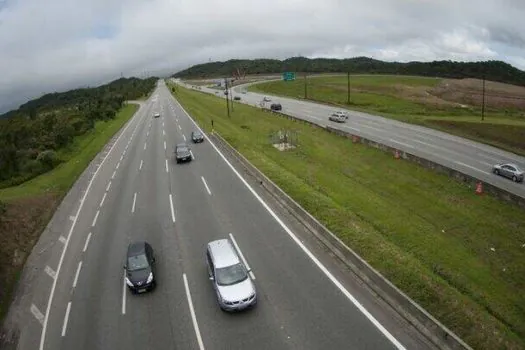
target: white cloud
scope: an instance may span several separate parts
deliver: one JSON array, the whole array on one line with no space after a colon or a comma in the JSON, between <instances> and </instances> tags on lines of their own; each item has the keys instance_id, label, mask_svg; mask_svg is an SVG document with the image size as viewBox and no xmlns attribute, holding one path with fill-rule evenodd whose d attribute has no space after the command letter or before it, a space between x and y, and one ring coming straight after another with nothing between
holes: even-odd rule
<instances>
[{"instance_id":1,"label":"white cloud","mask_svg":"<svg viewBox=\"0 0 525 350\"><path fill-rule=\"evenodd\" d=\"M518 0L486 0L482 2L467 0L452 3L439 0L326 0L322 3L310 0L223 1L209 0L92 0L88 1L70 0L4 0L0 6L0 64L2 76L0 80L0 108L46 92L97 83L123 75L140 75L146 72L173 72L196 63L233 58L273 57L283 58L295 55L335 57L371 56L380 59L399 61L453 59L462 60L503 59L525 70L525 37L522 19L525 12L525 2Z\"/></svg>"}]
</instances>

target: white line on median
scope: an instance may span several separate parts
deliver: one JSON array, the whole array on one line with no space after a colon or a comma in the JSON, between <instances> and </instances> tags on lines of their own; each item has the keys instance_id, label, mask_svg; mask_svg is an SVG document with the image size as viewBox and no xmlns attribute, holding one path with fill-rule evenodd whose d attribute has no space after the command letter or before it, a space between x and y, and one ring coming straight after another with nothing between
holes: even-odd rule
<instances>
[{"instance_id":1,"label":"white line on median","mask_svg":"<svg viewBox=\"0 0 525 350\"><path fill-rule=\"evenodd\" d=\"M92 234L93 233L89 232L87 238L86 236L86 240L83 248L83 252L85 252L87 250L90 240Z\"/></svg>"},{"instance_id":2,"label":"white line on median","mask_svg":"<svg viewBox=\"0 0 525 350\"><path fill-rule=\"evenodd\" d=\"M107 194L107 192L105 192L101 201L99 205L99 207L103 207L102 206L106 198Z\"/></svg>"},{"instance_id":3,"label":"white line on median","mask_svg":"<svg viewBox=\"0 0 525 350\"><path fill-rule=\"evenodd\" d=\"M326 276L361 312L398 350L407 350L381 323L375 319L375 318L342 284L317 258L301 241L268 205L259 195L247 182L231 163L227 160L225 156L202 130L196 122L192 119L188 113L176 99L175 101L199 131L201 131L208 142L225 162L244 185L254 196L259 202L277 222L289 236Z\"/></svg>"},{"instance_id":4,"label":"white line on median","mask_svg":"<svg viewBox=\"0 0 525 350\"><path fill-rule=\"evenodd\" d=\"M201 177L202 181L209 195L211 195L211 192L204 177L202 175Z\"/></svg>"},{"instance_id":5,"label":"white line on median","mask_svg":"<svg viewBox=\"0 0 525 350\"><path fill-rule=\"evenodd\" d=\"M135 209L137 195L136 191L134 194L132 207L131 212L134 213Z\"/></svg>"},{"instance_id":6,"label":"white line on median","mask_svg":"<svg viewBox=\"0 0 525 350\"><path fill-rule=\"evenodd\" d=\"M79 275L81 270L82 265L82 261L80 261L77 268L75 276L72 287L75 288L77 284Z\"/></svg>"},{"instance_id":7,"label":"white line on median","mask_svg":"<svg viewBox=\"0 0 525 350\"><path fill-rule=\"evenodd\" d=\"M169 194L170 205L171 211L172 220L175 224L176 219L175 221L175 215L173 203L172 196L172 194Z\"/></svg>"},{"instance_id":8,"label":"white line on median","mask_svg":"<svg viewBox=\"0 0 525 350\"><path fill-rule=\"evenodd\" d=\"M91 187L99 171L119 141L133 123L133 121L126 125L109 150L102 160L99 166L90 180L84 194L80 200L80 205L77 210L74 221L70 228L64 243L64 248L62 251L57 268L57 278L54 279L49 295L44 318L42 325L42 329L40 339L39 350L43 350L44 348L47 331L47 326L55 291L59 273L60 273L62 264L70 242L70 238L75 228L78 217L82 209ZM135 130L141 123L140 121L135 123Z\"/></svg>"},{"instance_id":9,"label":"white line on median","mask_svg":"<svg viewBox=\"0 0 525 350\"><path fill-rule=\"evenodd\" d=\"M140 161L139 170L143 169L142 168L143 162L143 160Z\"/></svg>"},{"instance_id":10,"label":"white line on median","mask_svg":"<svg viewBox=\"0 0 525 350\"><path fill-rule=\"evenodd\" d=\"M250 271L249 274L253 281L254 279L255 281L255 277L248 264L239 247L232 233L229 233L230 238L232 241L232 242L234 245L237 252L241 258L247 270Z\"/></svg>"},{"instance_id":11,"label":"white line on median","mask_svg":"<svg viewBox=\"0 0 525 350\"><path fill-rule=\"evenodd\" d=\"M62 330L62 336L63 338L66 334L67 327L69 316L70 311L71 307L71 302L68 302L68 303L64 319Z\"/></svg>"},{"instance_id":12,"label":"white line on median","mask_svg":"<svg viewBox=\"0 0 525 350\"><path fill-rule=\"evenodd\" d=\"M94 227L96 224L100 211L98 209L92 223L92 227Z\"/></svg>"},{"instance_id":13,"label":"white line on median","mask_svg":"<svg viewBox=\"0 0 525 350\"><path fill-rule=\"evenodd\" d=\"M107 186L106 188L106 192L109 191L109 190L111 186L111 181L110 181Z\"/></svg>"},{"instance_id":14,"label":"white line on median","mask_svg":"<svg viewBox=\"0 0 525 350\"><path fill-rule=\"evenodd\" d=\"M35 318L39 321L40 324L43 324L45 316L41 313L39 309L33 304L32 304L30 308L31 313L33 314Z\"/></svg>"},{"instance_id":15,"label":"white line on median","mask_svg":"<svg viewBox=\"0 0 525 350\"><path fill-rule=\"evenodd\" d=\"M112 175L111 178L111 179L115 179L114 178L116 174L116 170L115 170Z\"/></svg>"},{"instance_id":16,"label":"white line on median","mask_svg":"<svg viewBox=\"0 0 525 350\"><path fill-rule=\"evenodd\" d=\"M51 267L47 266L45 267L45 271L52 279L56 278L56 273Z\"/></svg>"},{"instance_id":17,"label":"white line on median","mask_svg":"<svg viewBox=\"0 0 525 350\"><path fill-rule=\"evenodd\" d=\"M200 350L205 350L204 346L197 321L196 316L193 305L190 291L189 286L186 275L184 272L183 277L184 282L188 303L189 307L195 332Z\"/></svg>"},{"instance_id":18,"label":"white line on median","mask_svg":"<svg viewBox=\"0 0 525 350\"><path fill-rule=\"evenodd\" d=\"M124 271L123 285L122 308L121 312L124 316L126 313L126 272Z\"/></svg>"}]
</instances>

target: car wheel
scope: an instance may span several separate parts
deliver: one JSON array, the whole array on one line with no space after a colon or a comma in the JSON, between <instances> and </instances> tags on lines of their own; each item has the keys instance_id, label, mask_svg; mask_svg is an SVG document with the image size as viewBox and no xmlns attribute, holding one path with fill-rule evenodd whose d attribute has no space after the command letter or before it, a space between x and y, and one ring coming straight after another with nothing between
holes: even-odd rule
<instances>
[{"instance_id":1,"label":"car wheel","mask_svg":"<svg viewBox=\"0 0 525 350\"><path fill-rule=\"evenodd\" d=\"M512 178L512 179L514 182L518 182L518 178L514 175Z\"/></svg>"},{"instance_id":2,"label":"car wheel","mask_svg":"<svg viewBox=\"0 0 525 350\"><path fill-rule=\"evenodd\" d=\"M494 171L494 174L499 175L499 170L498 169L494 169L493 173Z\"/></svg>"}]
</instances>

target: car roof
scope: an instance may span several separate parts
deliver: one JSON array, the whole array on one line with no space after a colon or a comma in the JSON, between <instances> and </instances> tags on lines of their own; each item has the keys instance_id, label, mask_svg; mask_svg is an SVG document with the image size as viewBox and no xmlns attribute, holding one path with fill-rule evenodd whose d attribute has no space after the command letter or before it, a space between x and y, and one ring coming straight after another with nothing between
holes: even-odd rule
<instances>
[{"instance_id":1,"label":"car roof","mask_svg":"<svg viewBox=\"0 0 525 350\"><path fill-rule=\"evenodd\" d=\"M240 262L239 258L232 245L228 239L220 239L208 243L208 249L212 255L213 261L215 268L220 268L229 266L237 264Z\"/></svg>"},{"instance_id":2,"label":"car roof","mask_svg":"<svg viewBox=\"0 0 525 350\"><path fill-rule=\"evenodd\" d=\"M188 145L185 143L180 143L176 145L176 148L182 147L186 147L187 149Z\"/></svg>"},{"instance_id":3,"label":"car roof","mask_svg":"<svg viewBox=\"0 0 525 350\"><path fill-rule=\"evenodd\" d=\"M129 244L128 249L127 255L129 256L133 256L145 253L146 245L150 245L145 241L136 241Z\"/></svg>"}]
</instances>

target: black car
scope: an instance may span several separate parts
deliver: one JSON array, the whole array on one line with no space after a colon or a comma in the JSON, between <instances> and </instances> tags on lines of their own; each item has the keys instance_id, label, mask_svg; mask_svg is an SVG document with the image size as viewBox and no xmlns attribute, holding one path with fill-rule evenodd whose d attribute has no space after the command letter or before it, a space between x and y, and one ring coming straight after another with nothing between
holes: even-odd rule
<instances>
[{"instance_id":1,"label":"black car","mask_svg":"<svg viewBox=\"0 0 525 350\"><path fill-rule=\"evenodd\" d=\"M235 95L234 100L238 101L242 99L241 98L240 96L236 96Z\"/></svg>"},{"instance_id":2,"label":"black car","mask_svg":"<svg viewBox=\"0 0 525 350\"><path fill-rule=\"evenodd\" d=\"M123 266L126 271L125 281L132 293L139 293L151 290L156 286L155 271L155 259L152 247L146 241L140 241L129 244L126 257L126 265Z\"/></svg>"},{"instance_id":3,"label":"black car","mask_svg":"<svg viewBox=\"0 0 525 350\"><path fill-rule=\"evenodd\" d=\"M282 108L281 104L277 103L273 103L272 105L271 103L270 109L274 111L278 111L282 110Z\"/></svg>"},{"instance_id":4,"label":"black car","mask_svg":"<svg viewBox=\"0 0 525 350\"><path fill-rule=\"evenodd\" d=\"M189 161L193 160L192 159L192 157L189 146L185 143L181 143L176 145L174 153L175 153L175 156L177 163Z\"/></svg>"},{"instance_id":5,"label":"black car","mask_svg":"<svg viewBox=\"0 0 525 350\"><path fill-rule=\"evenodd\" d=\"M200 143L204 141L204 135L199 131L193 131L191 135L191 138L194 143Z\"/></svg>"}]
</instances>

